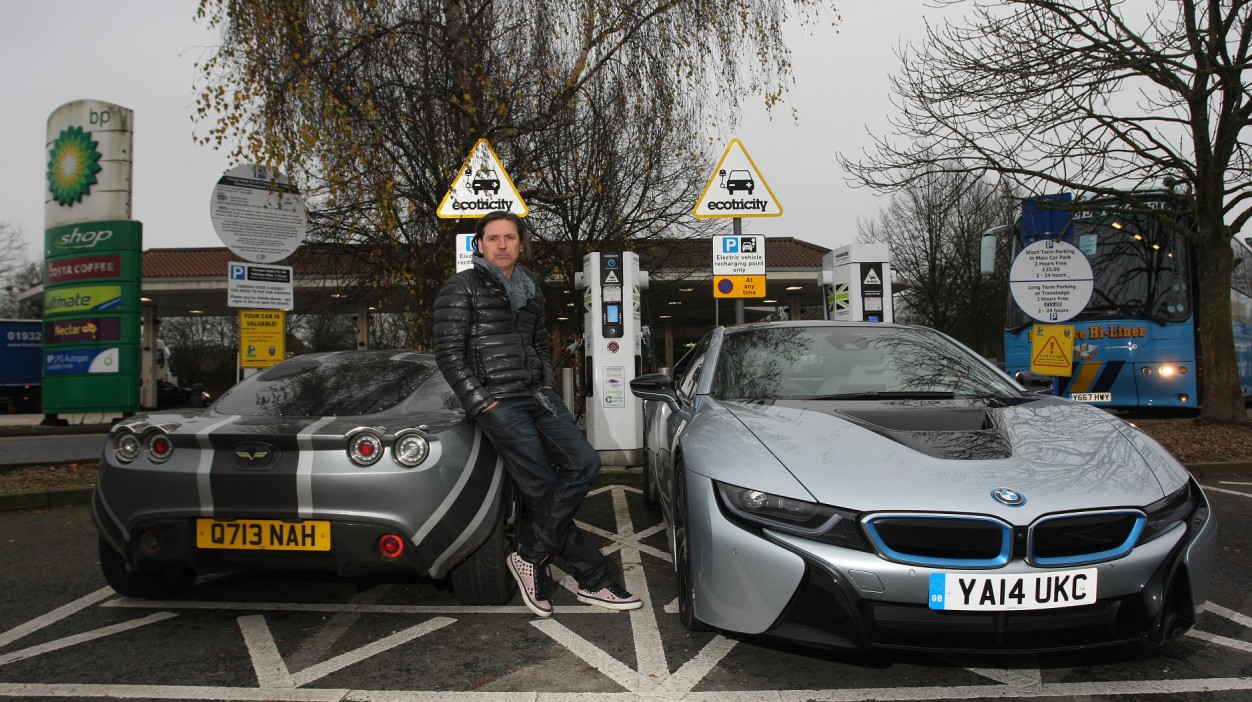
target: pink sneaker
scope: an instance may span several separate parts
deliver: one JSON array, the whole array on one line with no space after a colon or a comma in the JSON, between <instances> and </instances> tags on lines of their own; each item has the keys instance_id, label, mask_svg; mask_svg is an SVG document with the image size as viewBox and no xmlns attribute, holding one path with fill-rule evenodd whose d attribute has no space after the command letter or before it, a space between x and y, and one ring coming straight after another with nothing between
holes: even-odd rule
<instances>
[{"instance_id":1,"label":"pink sneaker","mask_svg":"<svg viewBox=\"0 0 1252 702\"><path fill-rule=\"evenodd\" d=\"M524 602L533 613L540 617L546 618L552 616L553 608L547 597L547 592L548 581L546 568L532 564L521 557L518 553L514 552L507 557L507 565L518 585Z\"/></svg>"},{"instance_id":2,"label":"pink sneaker","mask_svg":"<svg viewBox=\"0 0 1252 702\"><path fill-rule=\"evenodd\" d=\"M577 600L583 603L602 607L613 610L633 610L641 607L643 603L640 598L631 594L620 585L616 583L612 583L594 592L581 587L577 593Z\"/></svg>"}]
</instances>

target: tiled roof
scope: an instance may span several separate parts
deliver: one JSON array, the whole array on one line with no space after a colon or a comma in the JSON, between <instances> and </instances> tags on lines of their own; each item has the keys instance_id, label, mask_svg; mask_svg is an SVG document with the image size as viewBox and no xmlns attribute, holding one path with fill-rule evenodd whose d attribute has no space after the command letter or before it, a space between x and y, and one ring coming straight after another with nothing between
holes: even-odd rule
<instances>
[{"instance_id":1,"label":"tiled roof","mask_svg":"<svg viewBox=\"0 0 1252 702\"><path fill-rule=\"evenodd\" d=\"M242 260L225 247L206 248L152 249L143 252L143 274L145 278L180 277L221 277L225 275L228 263ZM352 270L353 256L345 256L343 247L305 244L290 256L278 262L279 265L292 266L297 275L320 275L348 273Z\"/></svg>"},{"instance_id":2,"label":"tiled roof","mask_svg":"<svg viewBox=\"0 0 1252 702\"><path fill-rule=\"evenodd\" d=\"M191 277L220 277L225 275L227 264L241 259L225 247L152 249L143 252L143 274L145 278ZM645 270L660 263L661 267L695 269L711 266L711 239L688 239L661 242L653 240L639 247L640 263ZM345 247L333 245L305 244L289 257L277 263L293 267L298 276L343 274L352 272L357 257L345 254ZM829 249L790 237L766 237L766 265L771 268L818 268Z\"/></svg>"}]
</instances>

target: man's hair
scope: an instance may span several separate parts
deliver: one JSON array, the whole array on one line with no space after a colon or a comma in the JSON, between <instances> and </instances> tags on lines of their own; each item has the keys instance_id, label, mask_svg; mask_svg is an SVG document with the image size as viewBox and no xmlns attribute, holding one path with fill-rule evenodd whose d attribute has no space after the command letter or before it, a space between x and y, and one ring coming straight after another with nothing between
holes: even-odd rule
<instances>
[{"instance_id":1,"label":"man's hair","mask_svg":"<svg viewBox=\"0 0 1252 702\"><path fill-rule=\"evenodd\" d=\"M504 219L514 223L518 231L520 246L520 254L519 259L525 259L529 249L529 231L522 218L515 214L507 211L493 211L482 216L475 225L475 235L472 241L473 249L473 256L482 256L479 246L484 235L485 226L492 221Z\"/></svg>"}]
</instances>

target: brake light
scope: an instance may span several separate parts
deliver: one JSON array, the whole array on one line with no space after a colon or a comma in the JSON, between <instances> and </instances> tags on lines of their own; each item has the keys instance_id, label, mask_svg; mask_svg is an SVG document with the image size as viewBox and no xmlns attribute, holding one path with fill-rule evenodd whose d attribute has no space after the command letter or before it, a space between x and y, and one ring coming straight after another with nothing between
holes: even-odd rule
<instances>
[{"instance_id":1,"label":"brake light","mask_svg":"<svg viewBox=\"0 0 1252 702\"><path fill-rule=\"evenodd\" d=\"M404 550L404 540L396 534L386 534L379 538L377 545L380 554L385 558L393 560L400 557Z\"/></svg>"},{"instance_id":2,"label":"brake light","mask_svg":"<svg viewBox=\"0 0 1252 702\"><path fill-rule=\"evenodd\" d=\"M349 458L355 463L362 466L372 465L378 461L383 452L383 446L381 438L371 432L361 432L350 438L348 449Z\"/></svg>"},{"instance_id":3,"label":"brake light","mask_svg":"<svg viewBox=\"0 0 1252 702\"><path fill-rule=\"evenodd\" d=\"M174 448L172 442L164 432L158 431L154 431L147 438L145 447L147 455L152 462L161 463L167 460L172 454Z\"/></svg>"}]
</instances>

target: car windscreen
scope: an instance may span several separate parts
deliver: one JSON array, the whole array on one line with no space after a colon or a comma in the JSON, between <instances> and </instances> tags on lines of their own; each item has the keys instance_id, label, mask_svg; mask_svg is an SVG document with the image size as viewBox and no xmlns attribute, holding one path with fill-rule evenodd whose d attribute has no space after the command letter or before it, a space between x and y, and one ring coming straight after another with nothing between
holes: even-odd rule
<instances>
[{"instance_id":1,"label":"car windscreen","mask_svg":"<svg viewBox=\"0 0 1252 702\"><path fill-rule=\"evenodd\" d=\"M224 394L214 407L219 413L251 416L360 416L380 414L414 414L440 409L461 409L430 357L399 353L395 354L345 352L336 354L318 354L291 359L259 373L243 381Z\"/></svg>"},{"instance_id":2,"label":"car windscreen","mask_svg":"<svg viewBox=\"0 0 1252 702\"><path fill-rule=\"evenodd\" d=\"M894 397L1008 397L1022 394L1010 382L972 352L937 333L923 328L883 327L784 326L742 330L725 335L717 361L710 394L719 399L736 400L801 399L833 399L872 396Z\"/></svg>"}]
</instances>

